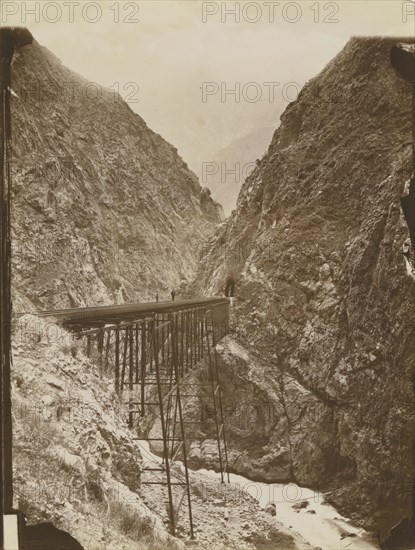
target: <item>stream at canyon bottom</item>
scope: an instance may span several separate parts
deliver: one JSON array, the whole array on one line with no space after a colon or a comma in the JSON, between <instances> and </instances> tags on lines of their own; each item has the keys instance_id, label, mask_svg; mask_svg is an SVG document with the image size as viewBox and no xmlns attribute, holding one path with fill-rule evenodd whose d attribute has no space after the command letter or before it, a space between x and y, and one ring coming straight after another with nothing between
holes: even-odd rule
<instances>
[{"instance_id":1,"label":"stream at canyon bottom","mask_svg":"<svg viewBox=\"0 0 415 550\"><path fill-rule=\"evenodd\" d=\"M370 540L370 535L361 528L357 527L349 520L338 513L334 507L324 502L324 495L311 489L301 487L293 483L286 484L253 482L242 476L235 474L230 474L230 481L238 490L246 492L258 501L261 507L265 507L269 503L274 503L276 508L276 517L277 521L297 533L305 540L312 545L327 550L339 550L345 548L353 550L380 549L379 545L374 541ZM220 482L220 474L204 469L196 471ZM299 507L301 503L309 503L303 508Z\"/></svg>"},{"instance_id":2,"label":"stream at canyon bottom","mask_svg":"<svg viewBox=\"0 0 415 550\"><path fill-rule=\"evenodd\" d=\"M275 504L276 512L276 521L285 526L292 534L296 533L312 546L327 550L380 550L380 545L365 530L357 526L350 520L338 513L334 507L324 501L324 494L314 490L298 486L294 483L287 484L254 482L240 475L230 473L230 484L224 484L224 490L232 490L246 492L258 501L259 505L264 508L270 503ZM189 471L195 475L204 477L208 483L221 484L221 474L212 470L201 469ZM142 450L144 463L160 464L161 459L150 451L148 442L141 439L139 443Z\"/></svg>"}]
</instances>

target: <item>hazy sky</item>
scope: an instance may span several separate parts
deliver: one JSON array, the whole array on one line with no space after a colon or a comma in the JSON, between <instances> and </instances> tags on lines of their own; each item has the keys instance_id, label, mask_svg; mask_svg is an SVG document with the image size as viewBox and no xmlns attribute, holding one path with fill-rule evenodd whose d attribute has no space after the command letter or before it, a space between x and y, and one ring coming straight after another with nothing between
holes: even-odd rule
<instances>
[{"instance_id":1,"label":"hazy sky","mask_svg":"<svg viewBox=\"0 0 415 550\"><path fill-rule=\"evenodd\" d=\"M176 146L183 157L196 172L200 172L200 162L211 160L215 152L235 139L263 126L277 126L280 112L306 81L317 74L342 48L352 35L385 35L412 36L415 29L415 5L413 1L383 0L268 2L207 2L187 0L101 1L1 1L1 24L26 25L41 44L49 48L69 67L92 81L117 88L133 109L141 115L150 127ZM236 94L224 93L232 89L236 90Z\"/></svg>"}]
</instances>

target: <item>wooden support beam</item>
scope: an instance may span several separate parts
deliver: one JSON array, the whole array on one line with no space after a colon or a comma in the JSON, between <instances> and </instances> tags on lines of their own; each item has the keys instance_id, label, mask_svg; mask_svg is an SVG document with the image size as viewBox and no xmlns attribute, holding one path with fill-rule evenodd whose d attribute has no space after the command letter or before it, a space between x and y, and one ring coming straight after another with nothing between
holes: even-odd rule
<instances>
[{"instance_id":1,"label":"wooden support beam","mask_svg":"<svg viewBox=\"0 0 415 550\"><path fill-rule=\"evenodd\" d=\"M139 349L140 329L140 325L136 322L135 329L135 373L134 380L136 384L138 383L139 375Z\"/></svg>"},{"instance_id":2,"label":"wooden support beam","mask_svg":"<svg viewBox=\"0 0 415 550\"><path fill-rule=\"evenodd\" d=\"M180 348L181 353L180 355L181 377L183 377L184 373L184 363L185 359L184 342L184 314L182 311L180 314L180 341L181 339Z\"/></svg>"},{"instance_id":3,"label":"wooden support beam","mask_svg":"<svg viewBox=\"0 0 415 550\"><path fill-rule=\"evenodd\" d=\"M105 354L105 361L104 366L105 364L105 371L107 375L108 373L109 368L108 370L109 355L111 339L111 333L109 330L107 333L107 340Z\"/></svg>"},{"instance_id":4,"label":"wooden support beam","mask_svg":"<svg viewBox=\"0 0 415 550\"><path fill-rule=\"evenodd\" d=\"M115 331L115 390L118 395L119 395L120 391L120 329L118 325Z\"/></svg>"},{"instance_id":5,"label":"wooden support beam","mask_svg":"<svg viewBox=\"0 0 415 550\"><path fill-rule=\"evenodd\" d=\"M186 483L180 484L186 486L192 539L194 535L187 461L187 451L185 426L200 421L184 420L182 398L198 397L203 401L210 402L213 412L211 420L215 427L222 483L224 479L225 467L229 478L225 430L221 391L219 385L219 365L216 352L216 342L227 329L225 324L228 304L208 307L206 305L175 311L155 313L151 318L123 321L111 326L95 328L82 333L91 348L97 341L98 357L100 362L105 358L106 371L113 355L115 390L120 397L124 388L129 388L128 407L128 423L131 428L141 424L138 415L145 416L150 406L152 414L157 406L162 427L162 438L145 438L149 441L157 440L163 443L163 467L158 470L166 474L166 481L160 483L168 486L169 506L169 516L172 534L176 532L178 519L173 507L172 486L176 484L172 479L171 465L180 453L185 469ZM209 395L190 392L201 384L182 380L188 371L198 365L205 356L209 363ZM182 386L189 386L187 393L182 394ZM157 398L153 386L157 386Z\"/></svg>"},{"instance_id":6,"label":"wooden support beam","mask_svg":"<svg viewBox=\"0 0 415 550\"><path fill-rule=\"evenodd\" d=\"M167 437L163 403L163 397L160 383L159 370L159 349L158 331L156 331L156 337L154 340L154 350L155 368L158 385L158 395L160 406L160 418L163 440L163 457L166 468L166 474L168 490L169 508L169 512L171 531L172 535L175 536L176 530L174 511L172 490L171 488L172 484L170 470L170 466L168 458L168 448L166 438Z\"/></svg>"},{"instance_id":7,"label":"wooden support beam","mask_svg":"<svg viewBox=\"0 0 415 550\"><path fill-rule=\"evenodd\" d=\"M103 374L103 355L104 337L104 333L100 330L97 337L98 339L97 343L98 355L98 359L99 371L101 378Z\"/></svg>"},{"instance_id":8,"label":"wooden support beam","mask_svg":"<svg viewBox=\"0 0 415 550\"><path fill-rule=\"evenodd\" d=\"M125 383L126 366L127 362L127 353L129 337L129 328L124 328L122 334L123 332L123 344L124 342L123 348L122 367L121 376L120 389L120 393L122 393Z\"/></svg>"}]
</instances>

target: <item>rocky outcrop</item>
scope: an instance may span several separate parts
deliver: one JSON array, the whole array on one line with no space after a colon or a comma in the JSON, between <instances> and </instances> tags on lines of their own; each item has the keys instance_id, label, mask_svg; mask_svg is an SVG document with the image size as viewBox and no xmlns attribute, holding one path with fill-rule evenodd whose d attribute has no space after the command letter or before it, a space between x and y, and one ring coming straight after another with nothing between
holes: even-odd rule
<instances>
[{"instance_id":1,"label":"rocky outcrop","mask_svg":"<svg viewBox=\"0 0 415 550\"><path fill-rule=\"evenodd\" d=\"M12 379L14 435L14 506L26 515L28 528L23 535L32 544L71 544L71 548L99 549L176 550L183 549L189 534L186 506L175 500L178 525L176 539L168 534L167 485L147 485L143 477L143 462L149 459L134 433L128 429L128 403L115 394L111 373L103 374L87 355L85 344L60 327L31 315L24 315L15 327L13 348L14 366ZM196 539L191 545L199 550L224 549L262 550L269 548L284 550L308 550L312 547L298 535L276 521L261 509L257 501L243 488L221 484L219 480L202 473L190 472L193 517ZM184 467L176 461L172 468L173 484L184 484Z\"/></svg>"},{"instance_id":2,"label":"rocky outcrop","mask_svg":"<svg viewBox=\"0 0 415 550\"><path fill-rule=\"evenodd\" d=\"M403 145L411 142L411 94L390 65L390 49L399 39L353 38L324 71L304 87L297 100L286 109L266 155L243 185L235 212L218 230L199 266L195 287L209 295L223 292L228 277L236 281L236 296L233 310L234 332L220 348L224 378L235 387L225 393L233 469L258 479L295 480L301 485L318 487L347 515L385 536L391 527L411 513L410 485L414 476L411 451L413 434L414 282L407 276L401 248L409 233L400 206L400 198L411 172L410 147ZM255 443L260 435L261 449ZM242 409L250 409L248 417Z\"/></svg>"},{"instance_id":3,"label":"rocky outcrop","mask_svg":"<svg viewBox=\"0 0 415 550\"><path fill-rule=\"evenodd\" d=\"M160 518L149 510L141 499L141 454L139 446L127 427L125 410L115 395L111 378L101 377L97 368L86 355L81 343L61 328L26 314L15 327L13 351L14 365L12 377L14 434L13 451L15 507L26 515L29 526L49 524L70 534L85 548L132 548L140 540L140 548L155 547L177 547L174 541L168 534ZM30 528L27 538L35 537Z\"/></svg>"},{"instance_id":4,"label":"rocky outcrop","mask_svg":"<svg viewBox=\"0 0 415 550\"><path fill-rule=\"evenodd\" d=\"M218 214L221 222L225 217L223 210L220 204L214 201L211 197L211 190L207 187L203 187L200 194L200 204L203 212L207 219L208 219L214 223L218 222Z\"/></svg>"},{"instance_id":5,"label":"rocky outcrop","mask_svg":"<svg viewBox=\"0 0 415 550\"><path fill-rule=\"evenodd\" d=\"M13 323L12 369L14 506L28 518L24 538L29 546L57 544L90 550L109 548L146 550L183 549L188 535L187 510L179 511L183 495L175 503L178 520L177 538L170 537L166 485L146 485L143 481L143 451L134 432L127 428L129 403L115 394L112 373L103 373L89 356L81 341L58 326L21 310L89 305L149 299L157 288L160 294L193 278L200 246L222 217L220 206L211 199L209 189L202 189L175 149L156 134L117 95L81 78L62 66L52 54L35 42L16 51L13 66L13 118L14 142L12 170L13 188L13 305L17 314ZM231 489L225 492L222 485L201 474L190 473L190 481L196 537L191 546L202 549L221 548L254 550L270 547L284 549L310 549L310 545L266 514L248 493ZM183 466L175 462L172 481L180 491L184 481Z\"/></svg>"},{"instance_id":6,"label":"rocky outcrop","mask_svg":"<svg viewBox=\"0 0 415 550\"><path fill-rule=\"evenodd\" d=\"M271 138L275 130L275 126L270 127L266 127L258 128L241 138L234 140L226 147L217 152L212 161L203 164L202 168L201 181L211 189L213 195L220 203L223 207L226 216L229 216L232 211L235 207L240 189L246 177L252 172L256 165L257 159L262 158L269 144ZM278 111L283 112L281 107Z\"/></svg>"},{"instance_id":7,"label":"rocky outcrop","mask_svg":"<svg viewBox=\"0 0 415 550\"><path fill-rule=\"evenodd\" d=\"M149 129L143 119L132 111L114 90L106 89L70 71L50 52L35 41L31 44L17 50L12 64L12 119L13 141L12 175L13 273L14 306L16 311L127 302L153 299L155 290L159 289L160 297L192 278L201 245L211 233L221 214L219 205L203 195L197 179L177 153L175 148Z\"/></svg>"}]
</instances>

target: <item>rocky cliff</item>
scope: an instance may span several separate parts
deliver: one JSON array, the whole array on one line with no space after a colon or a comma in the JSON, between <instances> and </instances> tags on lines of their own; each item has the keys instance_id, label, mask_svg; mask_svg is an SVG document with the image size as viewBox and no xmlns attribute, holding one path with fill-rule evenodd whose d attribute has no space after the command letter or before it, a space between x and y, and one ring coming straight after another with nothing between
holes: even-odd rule
<instances>
[{"instance_id":1,"label":"rocky cliff","mask_svg":"<svg viewBox=\"0 0 415 550\"><path fill-rule=\"evenodd\" d=\"M13 348L14 364L12 378L14 433L14 506L26 515L28 529L24 532L28 548L64 548L92 550L185 550L189 539L187 510L176 503L178 518L178 536L174 538L168 534L167 485L146 485L142 477L143 465L149 456L132 431L127 428L128 412L114 391L113 377L104 375L88 356L85 345L65 330L33 315L23 315L14 328ZM311 546L298 535L267 512L244 490L234 484L224 486L216 479L191 471L192 508L196 539L190 544L198 550L264 550L269 548L284 550L312 550ZM180 462L175 462L172 473L175 485L184 483L184 474Z\"/></svg>"},{"instance_id":2,"label":"rocky cliff","mask_svg":"<svg viewBox=\"0 0 415 550\"><path fill-rule=\"evenodd\" d=\"M16 311L149 299L157 288L160 294L193 278L200 247L223 215L206 187L202 189L174 148L157 135L117 95L79 77L61 65L52 54L35 42L16 51L13 66L12 126L14 131L12 172L13 194L13 303ZM60 327L33 315L18 315L13 324L12 368L14 506L26 515L28 529L23 532L28 548L65 547L89 549L183 549L188 535L185 512L179 514L178 538L168 535L167 487L142 484L143 449L127 426L128 415L114 390L113 377L102 374L80 341ZM310 550L310 545L278 522L244 491L228 490L203 474L191 473L192 508L197 540L191 544L196 548L242 548L248 550L272 548ZM175 464L174 484L183 484L184 479L180 464Z\"/></svg>"},{"instance_id":3,"label":"rocky cliff","mask_svg":"<svg viewBox=\"0 0 415 550\"><path fill-rule=\"evenodd\" d=\"M414 315L414 286L405 269L402 246L409 233L400 208L400 198L411 172L410 146L411 138L411 93L390 65L390 49L400 39L353 38L331 63L304 87L297 100L288 106L264 158L243 185L235 212L217 231L199 267L196 288L208 294L222 293L228 277L237 283L233 311L234 331L220 347L230 442L232 468L259 480L291 480L318 489L347 515L385 537L390 528L411 511L413 413Z\"/></svg>"},{"instance_id":4,"label":"rocky cliff","mask_svg":"<svg viewBox=\"0 0 415 550\"><path fill-rule=\"evenodd\" d=\"M219 205L204 195L196 177L188 168L175 148L149 129L143 119L132 111L116 92L90 82L66 68L50 51L34 42L16 51L12 67L13 193L12 199L14 308L18 310L93 305L153 299L155 290L159 289L160 297L192 278L201 244L211 233L221 214Z\"/></svg>"},{"instance_id":5,"label":"rocky cliff","mask_svg":"<svg viewBox=\"0 0 415 550\"><path fill-rule=\"evenodd\" d=\"M232 211L235 207L240 189L244 180L253 170L256 164L257 159L262 158L268 146L270 140L275 130L275 126L260 128L232 142L226 147L217 152L213 161L205 164L201 176L201 180L211 189L213 197L219 201L223 208L226 216L229 216Z\"/></svg>"}]
</instances>

